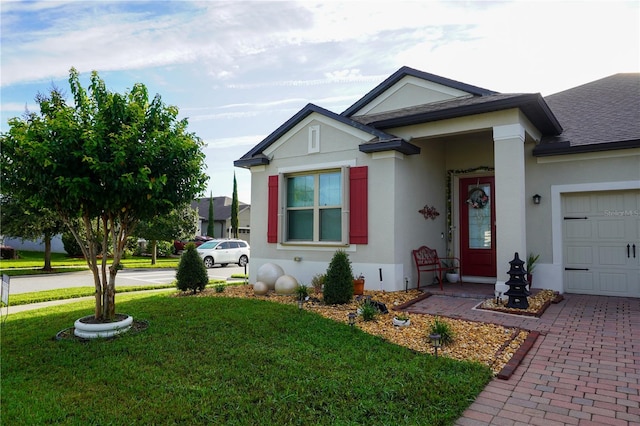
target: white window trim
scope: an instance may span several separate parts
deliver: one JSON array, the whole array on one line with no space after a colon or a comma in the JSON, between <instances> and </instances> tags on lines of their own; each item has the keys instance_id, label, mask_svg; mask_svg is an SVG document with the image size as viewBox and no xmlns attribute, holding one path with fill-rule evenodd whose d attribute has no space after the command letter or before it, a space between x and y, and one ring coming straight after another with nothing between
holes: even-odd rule
<instances>
[{"instance_id":1,"label":"white window trim","mask_svg":"<svg viewBox=\"0 0 640 426\"><path fill-rule=\"evenodd\" d=\"M287 167L278 169L279 183L278 203L279 207L278 218L278 247L290 246L343 247L349 246L349 222L350 218L349 199L349 166L344 163L355 164L355 160L346 162L326 163L309 167ZM341 220L341 241L288 241L287 236L288 227L287 218L287 179L290 175L295 173L316 175L324 171L339 170L340 170L342 191ZM314 222L319 219L314 212ZM314 239L319 236L315 236L315 224L314 227ZM316 187L316 196L318 196Z\"/></svg>"}]
</instances>

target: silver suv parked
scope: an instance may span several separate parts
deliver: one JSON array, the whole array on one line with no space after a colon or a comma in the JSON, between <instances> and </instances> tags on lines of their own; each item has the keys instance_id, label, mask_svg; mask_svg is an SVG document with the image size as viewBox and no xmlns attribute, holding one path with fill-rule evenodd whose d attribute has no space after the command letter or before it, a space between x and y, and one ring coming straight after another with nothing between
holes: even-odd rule
<instances>
[{"instance_id":1,"label":"silver suv parked","mask_svg":"<svg viewBox=\"0 0 640 426\"><path fill-rule=\"evenodd\" d=\"M211 268L217 263L224 267L231 263L235 263L242 267L246 265L249 261L250 251L249 245L244 240L230 239L215 239L204 243L197 247L197 252L202 259L206 268Z\"/></svg>"}]
</instances>

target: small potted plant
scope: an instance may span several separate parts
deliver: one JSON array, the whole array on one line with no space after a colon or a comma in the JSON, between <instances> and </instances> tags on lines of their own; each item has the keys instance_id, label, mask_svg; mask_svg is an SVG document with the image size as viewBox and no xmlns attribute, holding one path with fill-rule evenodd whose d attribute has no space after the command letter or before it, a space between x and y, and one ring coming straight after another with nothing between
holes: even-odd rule
<instances>
[{"instance_id":1,"label":"small potted plant","mask_svg":"<svg viewBox=\"0 0 640 426\"><path fill-rule=\"evenodd\" d=\"M401 327L405 327L410 325L410 319L409 315L403 312L400 313L394 316L393 321L393 325L396 326Z\"/></svg>"},{"instance_id":2,"label":"small potted plant","mask_svg":"<svg viewBox=\"0 0 640 426\"><path fill-rule=\"evenodd\" d=\"M445 275L447 282L452 283L456 283L460 281L460 274L459 274L457 269L452 261L451 263L445 262L443 262L443 266L446 268L445 273Z\"/></svg>"},{"instance_id":3,"label":"small potted plant","mask_svg":"<svg viewBox=\"0 0 640 426\"><path fill-rule=\"evenodd\" d=\"M361 274L356 277L355 276L353 280L354 290L354 295L363 295L364 291L365 281L365 277Z\"/></svg>"}]
</instances>

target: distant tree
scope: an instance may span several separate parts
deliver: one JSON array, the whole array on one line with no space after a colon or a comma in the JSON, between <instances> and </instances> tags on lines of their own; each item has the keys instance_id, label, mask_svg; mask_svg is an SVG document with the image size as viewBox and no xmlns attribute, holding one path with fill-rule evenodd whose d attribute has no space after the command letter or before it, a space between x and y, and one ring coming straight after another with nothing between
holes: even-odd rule
<instances>
[{"instance_id":1,"label":"distant tree","mask_svg":"<svg viewBox=\"0 0 640 426\"><path fill-rule=\"evenodd\" d=\"M214 232L215 234L214 215L214 200L211 192L210 194L209 201L208 223L207 228L207 236L211 237L215 237Z\"/></svg>"},{"instance_id":2,"label":"distant tree","mask_svg":"<svg viewBox=\"0 0 640 426\"><path fill-rule=\"evenodd\" d=\"M231 210L231 225L233 236L233 238L238 238L238 214L239 206L237 190L237 185L235 173L234 172L233 187L232 201Z\"/></svg>"},{"instance_id":3,"label":"distant tree","mask_svg":"<svg viewBox=\"0 0 640 426\"><path fill-rule=\"evenodd\" d=\"M190 207L190 203L185 203L184 205L171 211L168 214L155 216L149 220L140 221L135 232L136 236L144 239L151 243L151 264L155 266L157 258L157 245L158 241L170 241L190 238L197 232L198 216L197 211Z\"/></svg>"},{"instance_id":4,"label":"distant tree","mask_svg":"<svg viewBox=\"0 0 640 426\"><path fill-rule=\"evenodd\" d=\"M0 196L0 215L1 231L3 236L18 238L25 240L33 240L42 239L44 246L44 263L43 270L48 271L52 271L51 260L51 242L53 237L61 233L66 229L64 224L57 214L52 210L48 208L39 208L30 206L26 201L19 201L14 198L4 195Z\"/></svg>"},{"instance_id":5,"label":"distant tree","mask_svg":"<svg viewBox=\"0 0 640 426\"><path fill-rule=\"evenodd\" d=\"M60 90L54 87L47 95L38 94L39 113L28 112L21 118L9 119L9 132L1 134L0 170L3 192L38 208L48 208L56 212L76 238L93 275L95 290L95 318L112 321L115 316L115 279L128 238L140 221L167 214L175 208L196 198L204 189L207 177L203 171L204 165L203 143L196 135L188 132L186 119L178 120L178 108L164 104L158 94L151 100L144 84L137 84L123 94L108 91L104 82L94 70L87 90L81 86L78 72L71 68L69 81L74 104L68 104ZM107 264L109 247L113 254L111 265ZM83 235L76 223L84 223Z\"/></svg>"}]
</instances>

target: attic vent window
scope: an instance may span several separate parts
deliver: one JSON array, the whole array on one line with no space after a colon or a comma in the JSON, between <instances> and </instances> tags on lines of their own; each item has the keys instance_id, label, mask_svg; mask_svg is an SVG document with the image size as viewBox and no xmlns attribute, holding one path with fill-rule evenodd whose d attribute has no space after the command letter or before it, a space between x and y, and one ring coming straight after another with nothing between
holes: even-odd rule
<instances>
[{"instance_id":1,"label":"attic vent window","mask_svg":"<svg viewBox=\"0 0 640 426\"><path fill-rule=\"evenodd\" d=\"M309 137L308 144L308 153L316 153L320 152L320 128L319 124L314 126L310 126L308 136Z\"/></svg>"}]
</instances>

